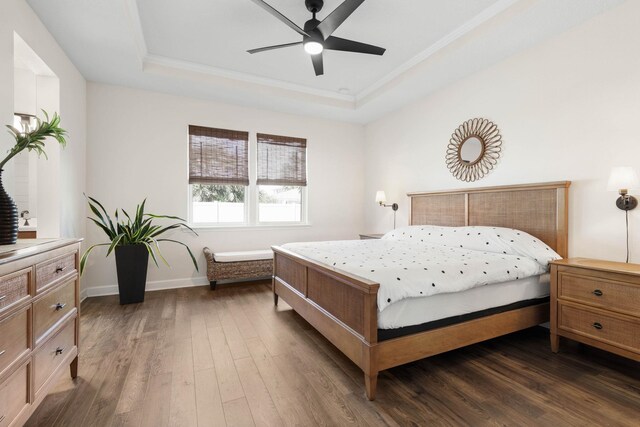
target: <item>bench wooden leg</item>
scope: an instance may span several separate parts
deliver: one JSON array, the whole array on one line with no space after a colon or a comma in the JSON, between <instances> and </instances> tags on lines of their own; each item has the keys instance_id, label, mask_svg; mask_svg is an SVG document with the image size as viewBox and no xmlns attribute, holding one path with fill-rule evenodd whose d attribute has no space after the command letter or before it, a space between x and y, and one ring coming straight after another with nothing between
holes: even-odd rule
<instances>
[{"instance_id":1,"label":"bench wooden leg","mask_svg":"<svg viewBox=\"0 0 640 427\"><path fill-rule=\"evenodd\" d=\"M274 292L273 294L274 304L276 307L278 304L279 297L278 294Z\"/></svg>"},{"instance_id":2,"label":"bench wooden leg","mask_svg":"<svg viewBox=\"0 0 640 427\"><path fill-rule=\"evenodd\" d=\"M215 290L216 289L216 285L217 281L213 280L214 281L210 281L210 286L211 290Z\"/></svg>"}]
</instances>

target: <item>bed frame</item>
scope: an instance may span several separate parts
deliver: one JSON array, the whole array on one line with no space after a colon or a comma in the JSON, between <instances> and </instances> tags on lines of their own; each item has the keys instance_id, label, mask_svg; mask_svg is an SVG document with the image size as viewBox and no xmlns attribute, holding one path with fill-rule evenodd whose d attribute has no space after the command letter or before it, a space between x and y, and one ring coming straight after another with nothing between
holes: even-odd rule
<instances>
[{"instance_id":1,"label":"bed frame","mask_svg":"<svg viewBox=\"0 0 640 427\"><path fill-rule=\"evenodd\" d=\"M366 395L371 400L375 399L377 376L380 371L530 327L549 321L549 302L511 310L435 329L378 342L377 331L377 295L379 284L275 246L273 283L274 303L281 297L299 314L364 371ZM410 225L472 226L477 225L517 228L538 237L563 257L567 257L568 241L568 193L570 181L426 192L409 193L410 203Z\"/></svg>"}]
</instances>

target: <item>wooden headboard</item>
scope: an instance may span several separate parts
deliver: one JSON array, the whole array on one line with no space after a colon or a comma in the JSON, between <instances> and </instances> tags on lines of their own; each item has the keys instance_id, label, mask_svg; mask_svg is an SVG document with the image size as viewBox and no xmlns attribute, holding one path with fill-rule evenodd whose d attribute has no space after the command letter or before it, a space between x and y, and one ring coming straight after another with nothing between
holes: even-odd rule
<instances>
[{"instance_id":1,"label":"wooden headboard","mask_svg":"<svg viewBox=\"0 0 640 427\"><path fill-rule=\"evenodd\" d=\"M496 226L520 229L542 240L564 258L568 257L568 193L571 181L556 182L436 191L407 193L411 200L409 224L414 225L471 226Z\"/></svg>"}]
</instances>

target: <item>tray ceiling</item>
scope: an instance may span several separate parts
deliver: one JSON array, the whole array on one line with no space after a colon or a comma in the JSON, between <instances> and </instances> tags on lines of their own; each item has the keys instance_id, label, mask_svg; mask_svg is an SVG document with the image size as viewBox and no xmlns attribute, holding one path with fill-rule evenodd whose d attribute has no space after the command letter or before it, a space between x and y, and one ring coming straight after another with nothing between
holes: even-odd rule
<instances>
[{"instance_id":1,"label":"tray ceiling","mask_svg":"<svg viewBox=\"0 0 640 427\"><path fill-rule=\"evenodd\" d=\"M387 51L383 57L331 51L325 53L325 76L315 77L309 57L300 46L251 55L246 50L262 46L299 41L301 37L249 0L100 0L27 0L85 77L89 80L292 112L358 122L367 122L469 74L476 72L577 24L622 2L618 0L406 0L397 1L368 0L335 32L336 36L385 47ZM310 16L302 0L266 0L301 27ZM322 18L340 4L342 0L327 0L318 18Z\"/></svg>"}]
</instances>

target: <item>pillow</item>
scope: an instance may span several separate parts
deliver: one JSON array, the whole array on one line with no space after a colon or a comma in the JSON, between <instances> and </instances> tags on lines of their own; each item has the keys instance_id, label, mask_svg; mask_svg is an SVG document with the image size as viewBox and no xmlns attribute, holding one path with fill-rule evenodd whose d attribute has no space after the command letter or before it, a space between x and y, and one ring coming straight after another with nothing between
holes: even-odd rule
<instances>
[{"instance_id":1,"label":"pillow","mask_svg":"<svg viewBox=\"0 0 640 427\"><path fill-rule=\"evenodd\" d=\"M411 226L399 228L384 235L381 239L412 241L421 243L434 244L478 251L498 253L528 257L545 266L552 260L561 258L557 253L536 237L520 230L498 227L475 226L465 227L448 227L425 225L423 226Z\"/></svg>"}]
</instances>

